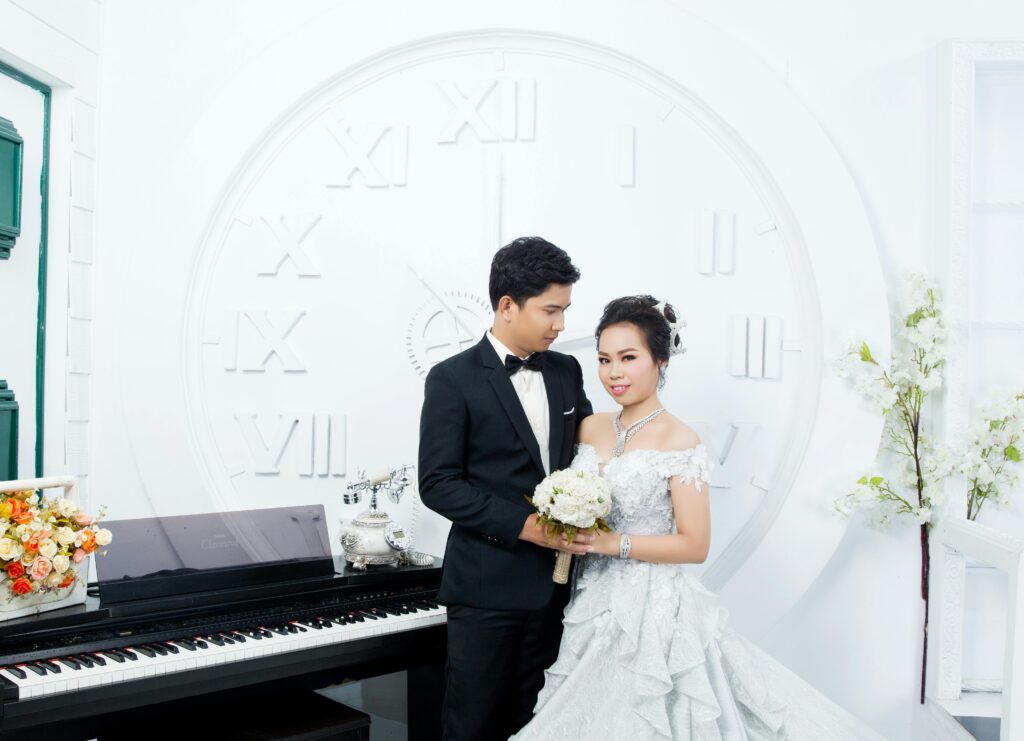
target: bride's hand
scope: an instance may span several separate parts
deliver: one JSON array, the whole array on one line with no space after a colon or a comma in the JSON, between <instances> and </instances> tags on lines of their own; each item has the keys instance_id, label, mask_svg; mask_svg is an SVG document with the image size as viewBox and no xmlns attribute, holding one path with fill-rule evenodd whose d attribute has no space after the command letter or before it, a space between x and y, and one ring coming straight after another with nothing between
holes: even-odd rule
<instances>
[{"instance_id":1,"label":"bride's hand","mask_svg":"<svg viewBox=\"0 0 1024 741\"><path fill-rule=\"evenodd\" d=\"M608 532L598 531L592 544L593 552L603 555L612 556L618 556L620 551L620 534L616 532Z\"/></svg>"},{"instance_id":2,"label":"bride's hand","mask_svg":"<svg viewBox=\"0 0 1024 741\"><path fill-rule=\"evenodd\" d=\"M566 551L578 555L583 555L593 551L592 544L595 536L589 532L578 532L573 541L569 542L564 534L559 535L556 539L550 541L543 528L538 521L536 513L531 513L527 519L518 538L546 548Z\"/></svg>"}]
</instances>

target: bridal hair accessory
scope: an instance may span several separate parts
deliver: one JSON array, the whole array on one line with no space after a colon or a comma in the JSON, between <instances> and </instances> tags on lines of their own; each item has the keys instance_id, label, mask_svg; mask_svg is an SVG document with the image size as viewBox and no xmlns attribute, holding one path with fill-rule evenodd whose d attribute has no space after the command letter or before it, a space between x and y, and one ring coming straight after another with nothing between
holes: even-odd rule
<instances>
[{"instance_id":1,"label":"bridal hair accessory","mask_svg":"<svg viewBox=\"0 0 1024 741\"><path fill-rule=\"evenodd\" d=\"M670 356L682 354L686 352L686 348L683 346L680 334L681 328L686 327L688 323L677 319L674 310L664 301L659 301L654 307L664 317L670 328L670 348L669 352Z\"/></svg>"}]
</instances>

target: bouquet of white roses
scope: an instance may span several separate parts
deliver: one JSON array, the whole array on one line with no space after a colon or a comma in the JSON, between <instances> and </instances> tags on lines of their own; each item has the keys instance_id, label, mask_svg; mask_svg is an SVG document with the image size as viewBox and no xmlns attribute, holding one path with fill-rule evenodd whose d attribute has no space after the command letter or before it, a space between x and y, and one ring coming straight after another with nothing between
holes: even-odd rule
<instances>
[{"instance_id":1,"label":"bouquet of white roses","mask_svg":"<svg viewBox=\"0 0 1024 741\"><path fill-rule=\"evenodd\" d=\"M567 469L553 472L537 485L531 503L537 508L538 519L551 541L563 534L570 543L580 531L611 530L603 519L611 511L611 495L607 482L599 476L588 472ZM554 582L562 584L567 583L572 553L558 550L553 577Z\"/></svg>"}]
</instances>

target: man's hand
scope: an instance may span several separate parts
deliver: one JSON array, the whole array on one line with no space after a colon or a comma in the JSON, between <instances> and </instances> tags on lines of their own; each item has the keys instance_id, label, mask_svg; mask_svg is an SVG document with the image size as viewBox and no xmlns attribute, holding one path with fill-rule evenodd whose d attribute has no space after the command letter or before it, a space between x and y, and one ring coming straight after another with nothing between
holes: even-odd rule
<instances>
[{"instance_id":1,"label":"man's hand","mask_svg":"<svg viewBox=\"0 0 1024 741\"><path fill-rule=\"evenodd\" d=\"M549 541L547 534L538 521L537 513L531 513L527 519L518 538L543 547L558 550L567 551L574 554L581 555L592 552L593 548L592 544L595 537L593 533L585 532L577 533L573 541L569 542L564 534L559 535L555 540Z\"/></svg>"}]
</instances>

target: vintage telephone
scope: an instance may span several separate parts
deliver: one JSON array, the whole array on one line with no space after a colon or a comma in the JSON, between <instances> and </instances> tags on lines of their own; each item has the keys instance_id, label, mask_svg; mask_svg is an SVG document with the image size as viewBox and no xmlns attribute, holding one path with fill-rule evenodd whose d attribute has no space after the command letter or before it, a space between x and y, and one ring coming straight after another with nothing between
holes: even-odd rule
<instances>
[{"instance_id":1,"label":"vintage telephone","mask_svg":"<svg viewBox=\"0 0 1024 741\"><path fill-rule=\"evenodd\" d=\"M410 473L414 468L411 464L392 469L383 469L367 475L362 471L358 471L357 480L347 485L343 498L344 504L360 504L366 492L370 493L370 508L353 519L349 526L342 531L340 539L345 559L356 569L363 570L372 565L393 565L399 563L417 565L432 565L433 556L412 551L413 539L417 509L414 502L412 528L408 531L378 507L378 497L382 493L395 503L399 503L406 488L411 484Z\"/></svg>"}]
</instances>

